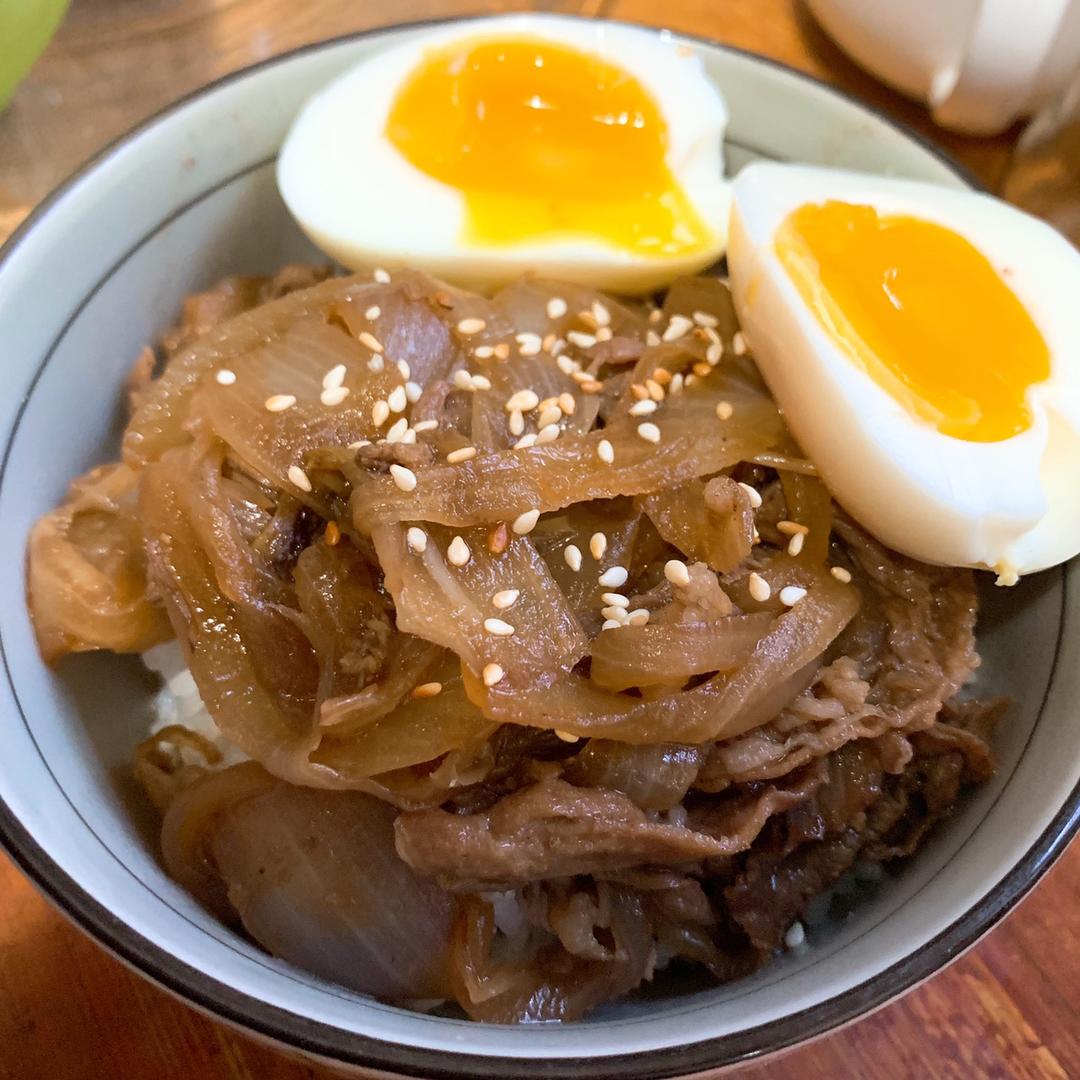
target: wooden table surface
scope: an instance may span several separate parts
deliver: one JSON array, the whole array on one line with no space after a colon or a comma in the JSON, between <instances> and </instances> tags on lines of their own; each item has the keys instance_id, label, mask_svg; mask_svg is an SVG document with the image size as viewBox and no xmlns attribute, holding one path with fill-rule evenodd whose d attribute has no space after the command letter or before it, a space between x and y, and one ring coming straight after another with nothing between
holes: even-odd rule
<instances>
[{"instance_id":1,"label":"wooden table surface","mask_svg":"<svg viewBox=\"0 0 1080 1080\"><path fill-rule=\"evenodd\" d=\"M106 142L176 97L227 72L306 42L375 25L428 18L457 11L509 10L521 4L395 0L76 0L60 33L0 119L0 238L59 180ZM969 954L928 983L870 1018L768 1064L742 1069L739 1080L820 1080L874 1075L875 1079L1080 1078L1080 848L1075 844L1019 910ZM298 1080L330 1075L295 1063L192 1011L124 968L55 913L9 862L0 855L0 1080L91 1080L146 1077L155 1080ZM935 133L922 110L877 85L836 51L791 0L553 0L536 7L656 23L693 32L775 57L849 90L941 142L991 187L999 186L1016 133L985 141Z\"/></svg>"}]
</instances>

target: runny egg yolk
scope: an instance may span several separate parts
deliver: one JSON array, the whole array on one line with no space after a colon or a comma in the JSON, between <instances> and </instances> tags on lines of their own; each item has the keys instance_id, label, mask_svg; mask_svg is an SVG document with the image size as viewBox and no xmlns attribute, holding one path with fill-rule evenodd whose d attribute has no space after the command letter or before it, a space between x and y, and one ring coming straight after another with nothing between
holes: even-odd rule
<instances>
[{"instance_id":1,"label":"runny egg yolk","mask_svg":"<svg viewBox=\"0 0 1080 1080\"><path fill-rule=\"evenodd\" d=\"M775 237L776 254L823 327L870 376L915 415L935 425L940 433L975 442L1001 441L1027 429L1033 420L1026 399L1027 388L1050 377L1049 349L1029 313L984 255L957 231L907 215L881 215L871 206L830 201L800 206L786 217Z\"/></svg>"},{"instance_id":2,"label":"runny egg yolk","mask_svg":"<svg viewBox=\"0 0 1080 1080\"><path fill-rule=\"evenodd\" d=\"M539 38L523 35L507 38L466 40L428 52L398 92L388 117L385 133L394 147L416 168L463 193L467 210L464 242L507 246L527 240L564 240L588 236L640 255L673 256L704 247L712 237L667 165L668 128L655 102L633 75L597 56Z\"/></svg>"}]
</instances>

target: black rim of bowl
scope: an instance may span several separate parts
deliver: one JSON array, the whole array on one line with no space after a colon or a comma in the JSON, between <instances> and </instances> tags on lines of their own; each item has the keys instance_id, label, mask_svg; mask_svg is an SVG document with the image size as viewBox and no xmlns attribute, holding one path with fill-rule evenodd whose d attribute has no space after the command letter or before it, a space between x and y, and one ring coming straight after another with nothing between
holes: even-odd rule
<instances>
[{"instance_id":1,"label":"black rim of bowl","mask_svg":"<svg viewBox=\"0 0 1080 1080\"><path fill-rule=\"evenodd\" d=\"M4 801L0 798L0 841L20 868L58 908L95 940L146 977L213 1017L325 1061L447 1080L522 1077L577 1078L606 1075L653 1080L690 1075L770 1055L829 1032L866 1015L924 981L967 950L1017 905L1063 852L1080 827L1080 787L1076 786L1045 830L1022 857L984 897L922 948L842 994L775 1021L709 1040L637 1053L586 1057L510 1058L418 1048L361 1035L287 1011L230 987L188 965L129 927L81 887L40 847ZM106 146L40 202L0 250L0 264L4 264L56 202L88 174L147 131L201 97L259 71L321 49L416 28L469 21L479 15L462 15L372 28L311 43L223 76L173 102ZM927 138L844 91L778 61L679 30L677 36L766 65L860 108L922 147L973 187L982 188L980 182Z\"/></svg>"}]
</instances>

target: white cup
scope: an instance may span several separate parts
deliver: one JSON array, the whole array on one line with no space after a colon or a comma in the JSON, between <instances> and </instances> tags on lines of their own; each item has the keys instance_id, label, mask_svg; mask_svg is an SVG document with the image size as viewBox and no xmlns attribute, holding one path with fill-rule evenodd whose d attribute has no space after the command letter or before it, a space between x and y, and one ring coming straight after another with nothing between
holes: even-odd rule
<instances>
[{"instance_id":1,"label":"white cup","mask_svg":"<svg viewBox=\"0 0 1080 1080\"><path fill-rule=\"evenodd\" d=\"M820 24L848 54L877 77L929 106L935 121L945 127L973 134L994 134L1033 112L1063 90L1080 64L1080 0L805 0Z\"/></svg>"}]
</instances>

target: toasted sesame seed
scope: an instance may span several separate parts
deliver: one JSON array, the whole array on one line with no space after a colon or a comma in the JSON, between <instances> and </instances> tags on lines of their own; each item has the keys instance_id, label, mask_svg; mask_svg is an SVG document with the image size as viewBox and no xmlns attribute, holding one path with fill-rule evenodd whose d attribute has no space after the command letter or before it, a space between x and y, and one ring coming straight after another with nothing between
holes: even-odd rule
<instances>
[{"instance_id":1,"label":"toasted sesame seed","mask_svg":"<svg viewBox=\"0 0 1080 1080\"><path fill-rule=\"evenodd\" d=\"M571 330L566 335L568 342L580 348L585 349L590 348L596 344L597 340L595 336L581 331Z\"/></svg>"},{"instance_id":2,"label":"toasted sesame seed","mask_svg":"<svg viewBox=\"0 0 1080 1080\"><path fill-rule=\"evenodd\" d=\"M381 314L381 308L377 305L372 305L365 310L365 318L370 321L378 318Z\"/></svg>"},{"instance_id":3,"label":"toasted sesame seed","mask_svg":"<svg viewBox=\"0 0 1080 1080\"><path fill-rule=\"evenodd\" d=\"M416 686L411 692L411 697L418 699L428 698L436 696L443 690L443 684L437 681L433 681Z\"/></svg>"},{"instance_id":4,"label":"toasted sesame seed","mask_svg":"<svg viewBox=\"0 0 1080 1080\"><path fill-rule=\"evenodd\" d=\"M650 329L646 331L646 344L651 347L658 347L661 343L661 336L654 330Z\"/></svg>"},{"instance_id":5,"label":"toasted sesame seed","mask_svg":"<svg viewBox=\"0 0 1080 1080\"><path fill-rule=\"evenodd\" d=\"M325 389L332 389L342 386L347 370L345 364L337 364L324 375L321 386Z\"/></svg>"},{"instance_id":6,"label":"toasted sesame seed","mask_svg":"<svg viewBox=\"0 0 1080 1080\"><path fill-rule=\"evenodd\" d=\"M517 334L515 339L519 346L519 351L521 355L526 357L535 356L539 354L542 348L542 339L539 334L525 332Z\"/></svg>"},{"instance_id":7,"label":"toasted sesame seed","mask_svg":"<svg viewBox=\"0 0 1080 1080\"><path fill-rule=\"evenodd\" d=\"M564 548L563 553L564 560L567 566L574 572L579 572L582 565L582 553L576 545L570 544Z\"/></svg>"},{"instance_id":8,"label":"toasted sesame seed","mask_svg":"<svg viewBox=\"0 0 1080 1080\"><path fill-rule=\"evenodd\" d=\"M380 399L373 404L372 411L372 421L376 427L381 427L389 417L390 413L390 407L387 401Z\"/></svg>"},{"instance_id":9,"label":"toasted sesame seed","mask_svg":"<svg viewBox=\"0 0 1080 1080\"><path fill-rule=\"evenodd\" d=\"M320 395L320 401L324 406L331 407L341 404L350 395L350 388L342 386L336 386L322 391Z\"/></svg>"},{"instance_id":10,"label":"toasted sesame seed","mask_svg":"<svg viewBox=\"0 0 1080 1080\"><path fill-rule=\"evenodd\" d=\"M499 618L490 617L485 619L483 624L485 631L495 636L512 636L515 632L515 627Z\"/></svg>"},{"instance_id":11,"label":"toasted sesame seed","mask_svg":"<svg viewBox=\"0 0 1080 1080\"><path fill-rule=\"evenodd\" d=\"M719 363L722 358L723 352L723 347L721 343L711 343L706 350L706 361L710 367L714 367Z\"/></svg>"},{"instance_id":12,"label":"toasted sesame seed","mask_svg":"<svg viewBox=\"0 0 1080 1080\"><path fill-rule=\"evenodd\" d=\"M409 364L404 360L397 360L396 366L402 378L407 381L411 378L411 369Z\"/></svg>"},{"instance_id":13,"label":"toasted sesame seed","mask_svg":"<svg viewBox=\"0 0 1080 1080\"><path fill-rule=\"evenodd\" d=\"M590 552L594 559L598 561L602 559L607 550L608 544L608 540L606 534L602 532L597 532L592 535L589 542Z\"/></svg>"},{"instance_id":14,"label":"toasted sesame seed","mask_svg":"<svg viewBox=\"0 0 1080 1080\"><path fill-rule=\"evenodd\" d=\"M702 362L695 362L692 366L693 373L700 378L704 378L711 374L712 369L709 364Z\"/></svg>"},{"instance_id":15,"label":"toasted sesame seed","mask_svg":"<svg viewBox=\"0 0 1080 1080\"><path fill-rule=\"evenodd\" d=\"M467 544L460 535L455 535L448 546L447 551L447 557L451 564L458 567L464 566L471 560L471 552Z\"/></svg>"},{"instance_id":16,"label":"toasted sesame seed","mask_svg":"<svg viewBox=\"0 0 1080 1080\"><path fill-rule=\"evenodd\" d=\"M629 412L631 416L639 417L648 415L656 411L658 404L650 398L645 399L638 401L630 408Z\"/></svg>"},{"instance_id":17,"label":"toasted sesame seed","mask_svg":"<svg viewBox=\"0 0 1080 1080\"><path fill-rule=\"evenodd\" d=\"M558 403L561 410L566 416L573 416L576 410L576 400L573 395L568 392L562 392L558 398Z\"/></svg>"},{"instance_id":18,"label":"toasted sesame seed","mask_svg":"<svg viewBox=\"0 0 1080 1080\"><path fill-rule=\"evenodd\" d=\"M503 610L510 607L516 602L520 595L520 591L516 589L500 590L494 594L492 598L492 604L496 609Z\"/></svg>"},{"instance_id":19,"label":"toasted sesame seed","mask_svg":"<svg viewBox=\"0 0 1080 1080\"><path fill-rule=\"evenodd\" d=\"M577 319L590 331L595 331L599 325L594 316L590 310L582 310L577 313Z\"/></svg>"},{"instance_id":20,"label":"toasted sesame seed","mask_svg":"<svg viewBox=\"0 0 1080 1080\"><path fill-rule=\"evenodd\" d=\"M762 503L762 498L759 492L751 485L743 482L739 482L739 486L747 495L751 508L756 509L761 507Z\"/></svg>"},{"instance_id":21,"label":"toasted sesame seed","mask_svg":"<svg viewBox=\"0 0 1080 1080\"><path fill-rule=\"evenodd\" d=\"M539 397L534 391L527 389L520 390L510 396L505 403L505 408L507 412L519 411L524 412L528 412L534 410L539 403Z\"/></svg>"},{"instance_id":22,"label":"toasted sesame seed","mask_svg":"<svg viewBox=\"0 0 1080 1080\"><path fill-rule=\"evenodd\" d=\"M374 335L367 331L363 331L358 336L359 342L373 352L379 354L383 353L383 347L380 341Z\"/></svg>"},{"instance_id":23,"label":"toasted sesame seed","mask_svg":"<svg viewBox=\"0 0 1080 1080\"><path fill-rule=\"evenodd\" d=\"M734 353L738 356L742 356L747 352L748 348L747 342L744 334L741 330L735 332L732 341Z\"/></svg>"},{"instance_id":24,"label":"toasted sesame seed","mask_svg":"<svg viewBox=\"0 0 1080 1080\"><path fill-rule=\"evenodd\" d=\"M622 627L625 623L612 619L608 619L602 625L600 630L604 631L610 630Z\"/></svg>"},{"instance_id":25,"label":"toasted sesame seed","mask_svg":"<svg viewBox=\"0 0 1080 1080\"><path fill-rule=\"evenodd\" d=\"M405 385L404 389L407 400L411 403L416 403L422 395L422 387L417 383L413 381L409 381Z\"/></svg>"},{"instance_id":26,"label":"toasted sesame seed","mask_svg":"<svg viewBox=\"0 0 1080 1080\"><path fill-rule=\"evenodd\" d=\"M630 612L627 618L628 625L633 626L644 626L649 622L650 616L649 609L641 608Z\"/></svg>"},{"instance_id":27,"label":"toasted sesame seed","mask_svg":"<svg viewBox=\"0 0 1080 1080\"><path fill-rule=\"evenodd\" d=\"M725 421L731 418L733 414L733 407L729 401L721 401L717 403L715 411L718 419Z\"/></svg>"},{"instance_id":28,"label":"toasted sesame seed","mask_svg":"<svg viewBox=\"0 0 1080 1080\"><path fill-rule=\"evenodd\" d=\"M777 522L776 528L781 533L788 536L792 536L800 533L804 534L810 531L808 527L795 521L787 520L782 520Z\"/></svg>"},{"instance_id":29,"label":"toasted sesame seed","mask_svg":"<svg viewBox=\"0 0 1080 1080\"><path fill-rule=\"evenodd\" d=\"M600 393L603 389L603 382L591 379L580 384L581 391L590 394Z\"/></svg>"},{"instance_id":30,"label":"toasted sesame seed","mask_svg":"<svg viewBox=\"0 0 1080 1080\"><path fill-rule=\"evenodd\" d=\"M654 444L659 443L661 436L661 431L654 423L648 422L640 424L637 428L637 434L646 441Z\"/></svg>"},{"instance_id":31,"label":"toasted sesame seed","mask_svg":"<svg viewBox=\"0 0 1080 1080\"><path fill-rule=\"evenodd\" d=\"M469 460L477 455L477 449L473 446L467 446L452 451L446 455L446 459L449 464L456 464Z\"/></svg>"},{"instance_id":32,"label":"toasted sesame seed","mask_svg":"<svg viewBox=\"0 0 1080 1080\"><path fill-rule=\"evenodd\" d=\"M557 357L556 364L560 371L567 375L571 375L580 370L580 365L570 357L565 355Z\"/></svg>"},{"instance_id":33,"label":"toasted sesame seed","mask_svg":"<svg viewBox=\"0 0 1080 1080\"><path fill-rule=\"evenodd\" d=\"M620 622L624 622L628 615L626 608L620 605L611 605L601 608L601 614L605 620L614 620Z\"/></svg>"},{"instance_id":34,"label":"toasted sesame seed","mask_svg":"<svg viewBox=\"0 0 1080 1080\"><path fill-rule=\"evenodd\" d=\"M339 525L334 521L330 521L327 525L324 534L324 540L328 546L334 547L340 542L341 536L341 531Z\"/></svg>"},{"instance_id":35,"label":"toasted sesame seed","mask_svg":"<svg viewBox=\"0 0 1080 1080\"><path fill-rule=\"evenodd\" d=\"M613 336L613 330L608 326L600 326L595 330L595 335L597 342L602 342L611 340Z\"/></svg>"},{"instance_id":36,"label":"toasted sesame seed","mask_svg":"<svg viewBox=\"0 0 1080 1080\"><path fill-rule=\"evenodd\" d=\"M545 444L556 440L560 433L560 429L557 423L551 423L541 428L537 435L536 444L539 445Z\"/></svg>"},{"instance_id":37,"label":"toasted sesame seed","mask_svg":"<svg viewBox=\"0 0 1080 1080\"><path fill-rule=\"evenodd\" d=\"M805 533L796 533L791 537L787 546L787 551L790 556L795 557L801 553L805 542Z\"/></svg>"},{"instance_id":38,"label":"toasted sesame seed","mask_svg":"<svg viewBox=\"0 0 1080 1080\"><path fill-rule=\"evenodd\" d=\"M267 398L264 404L267 411L275 413L284 411L294 406L297 400L295 396L290 394L277 394Z\"/></svg>"},{"instance_id":39,"label":"toasted sesame seed","mask_svg":"<svg viewBox=\"0 0 1080 1080\"><path fill-rule=\"evenodd\" d=\"M477 346L473 351L473 355L478 359L491 359L494 355L494 347L489 345L483 345L481 346Z\"/></svg>"},{"instance_id":40,"label":"toasted sesame seed","mask_svg":"<svg viewBox=\"0 0 1080 1080\"><path fill-rule=\"evenodd\" d=\"M397 413L403 412L408 403L406 392L404 386L398 385L389 393L386 400L391 411Z\"/></svg>"},{"instance_id":41,"label":"toasted sesame seed","mask_svg":"<svg viewBox=\"0 0 1080 1080\"><path fill-rule=\"evenodd\" d=\"M692 316L693 320L698 326L705 327L714 328L719 325L719 319L714 315L699 310L694 312Z\"/></svg>"},{"instance_id":42,"label":"toasted sesame seed","mask_svg":"<svg viewBox=\"0 0 1080 1080\"><path fill-rule=\"evenodd\" d=\"M386 442L390 444L400 443L408 429L408 422L406 418L401 417L387 430L386 437Z\"/></svg>"},{"instance_id":43,"label":"toasted sesame seed","mask_svg":"<svg viewBox=\"0 0 1080 1080\"><path fill-rule=\"evenodd\" d=\"M385 366L384 360L381 355L373 355L368 361L367 366L369 371L373 373L379 373L383 371Z\"/></svg>"},{"instance_id":44,"label":"toasted sesame seed","mask_svg":"<svg viewBox=\"0 0 1080 1080\"><path fill-rule=\"evenodd\" d=\"M648 321L653 324L657 324L662 320L663 314L662 309L654 307L649 311L648 317Z\"/></svg>"},{"instance_id":45,"label":"toasted sesame seed","mask_svg":"<svg viewBox=\"0 0 1080 1080\"><path fill-rule=\"evenodd\" d=\"M842 583L850 583L852 579L851 573L845 568L838 566L833 566L830 571L831 576Z\"/></svg>"},{"instance_id":46,"label":"toasted sesame seed","mask_svg":"<svg viewBox=\"0 0 1080 1080\"><path fill-rule=\"evenodd\" d=\"M396 464L391 464L389 470L397 487L404 492L411 492L417 487L417 478L414 472L406 467Z\"/></svg>"},{"instance_id":47,"label":"toasted sesame seed","mask_svg":"<svg viewBox=\"0 0 1080 1080\"><path fill-rule=\"evenodd\" d=\"M605 588L618 588L625 584L628 579L628 570L624 567L619 565L615 565L602 573L598 579L599 584Z\"/></svg>"},{"instance_id":48,"label":"toasted sesame seed","mask_svg":"<svg viewBox=\"0 0 1080 1080\"><path fill-rule=\"evenodd\" d=\"M216 381L221 385L226 386L233 385L236 381L236 373L229 369L224 368L217 371L215 377Z\"/></svg>"},{"instance_id":49,"label":"toasted sesame seed","mask_svg":"<svg viewBox=\"0 0 1080 1080\"><path fill-rule=\"evenodd\" d=\"M655 380L651 378L647 378L644 384L650 398L657 402L663 401L666 396L666 392L663 386Z\"/></svg>"},{"instance_id":50,"label":"toasted sesame seed","mask_svg":"<svg viewBox=\"0 0 1080 1080\"><path fill-rule=\"evenodd\" d=\"M558 319L562 317L567 313L568 307L566 301L561 297L556 296L549 299L546 306L547 315L551 319Z\"/></svg>"},{"instance_id":51,"label":"toasted sesame seed","mask_svg":"<svg viewBox=\"0 0 1080 1080\"><path fill-rule=\"evenodd\" d=\"M793 585L784 587L780 591L779 596L780 602L786 606L793 606L803 599L807 594L807 590L802 587Z\"/></svg>"},{"instance_id":52,"label":"toasted sesame seed","mask_svg":"<svg viewBox=\"0 0 1080 1080\"><path fill-rule=\"evenodd\" d=\"M482 679L486 687L492 687L502 680L504 676L504 670L498 663L489 663L484 668L482 674Z\"/></svg>"},{"instance_id":53,"label":"toasted sesame seed","mask_svg":"<svg viewBox=\"0 0 1080 1080\"><path fill-rule=\"evenodd\" d=\"M650 378L662 386L666 386L672 381L672 373L667 369L663 367L655 367Z\"/></svg>"},{"instance_id":54,"label":"toasted sesame seed","mask_svg":"<svg viewBox=\"0 0 1080 1080\"><path fill-rule=\"evenodd\" d=\"M428 538L426 532L421 528L417 526L412 526L408 528L406 535L406 542L409 548L416 553L422 553L426 550Z\"/></svg>"},{"instance_id":55,"label":"toasted sesame seed","mask_svg":"<svg viewBox=\"0 0 1080 1080\"><path fill-rule=\"evenodd\" d=\"M691 372L685 376L684 383L685 388L689 388L696 384L699 380L697 376Z\"/></svg>"},{"instance_id":56,"label":"toasted sesame seed","mask_svg":"<svg viewBox=\"0 0 1080 1080\"><path fill-rule=\"evenodd\" d=\"M553 424L557 425L562 418L563 414L561 408L556 404L543 409L538 416L537 423L538 427L543 428L549 425Z\"/></svg>"},{"instance_id":57,"label":"toasted sesame seed","mask_svg":"<svg viewBox=\"0 0 1080 1080\"><path fill-rule=\"evenodd\" d=\"M753 600L760 602L765 602L771 597L771 588L768 583L761 575L756 572L752 572L749 576L748 581L748 590Z\"/></svg>"},{"instance_id":58,"label":"toasted sesame seed","mask_svg":"<svg viewBox=\"0 0 1080 1080\"><path fill-rule=\"evenodd\" d=\"M557 335L552 332L548 332L542 339L542 351L555 354L553 351L557 340Z\"/></svg>"},{"instance_id":59,"label":"toasted sesame seed","mask_svg":"<svg viewBox=\"0 0 1080 1080\"><path fill-rule=\"evenodd\" d=\"M580 737L572 733L559 729L553 729L556 736L562 741L569 743L575 743L580 741Z\"/></svg>"},{"instance_id":60,"label":"toasted sesame seed","mask_svg":"<svg viewBox=\"0 0 1080 1080\"><path fill-rule=\"evenodd\" d=\"M680 560L672 559L665 563L664 571L666 579L672 584L678 586L686 586L690 584L690 577L688 568L686 564Z\"/></svg>"},{"instance_id":61,"label":"toasted sesame seed","mask_svg":"<svg viewBox=\"0 0 1080 1080\"><path fill-rule=\"evenodd\" d=\"M539 509L534 508L523 512L516 518L512 524L512 528L515 533L519 535L525 535L531 532L537 523L540 515Z\"/></svg>"},{"instance_id":62,"label":"toasted sesame seed","mask_svg":"<svg viewBox=\"0 0 1080 1080\"><path fill-rule=\"evenodd\" d=\"M505 360L509 358L510 354L510 347L508 343L500 342L494 346L493 351L494 357L499 360Z\"/></svg>"},{"instance_id":63,"label":"toasted sesame seed","mask_svg":"<svg viewBox=\"0 0 1080 1080\"><path fill-rule=\"evenodd\" d=\"M649 391L643 384L637 383L633 383L630 387L630 392L633 398L638 401L649 399Z\"/></svg>"},{"instance_id":64,"label":"toasted sesame seed","mask_svg":"<svg viewBox=\"0 0 1080 1080\"><path fill-rule=\"evenodd\" d=\"M420 433L437 429L439 425L439 421L432 419L421 421L413 425L413 429L415 432Z\"/></svg>"},{"instance_id":65,"label":"toasted sesame seed","mask_svg":"<svg viewBox=\"0 0 1080 1080\"><path fill-rule=\"evenodd\" d=\"M296 487L305 492L312 492L312 486L311 482L305 471L299 465L290 465L287 471L287 475L290 482Z\"/></svg>"},{"instance_id":66,"label":"toasted sesame seed","mask_svg":"<svg viewBox=\"0 0 1080 1080\"><path fill-rule=\"evenodd\" d=\"M484 330L486 326L486 320L476 317L468 317L460 320L457 324L457 329L459 333L468 336L474 335Z\"/></svg>"},{"instance_id":67,"label":"toasted sesame seed","mask_svg":"<svg viewBox=\"0 0 1080 1080\"><path fill-rule=\"evenodd\" d=\"M607 464L612 464L614 461L614 449L612 443L606 439L601 439L597 446L597 455L601 461Z\"/></svg>"},{"instance_id":68,"label":"toasted sesame seed","mask_svg":"<svg viewBox=\"0 0 1080 1080\"><path fill-rule=\"evenodd\" d=\"M374 281L383 284L389 284L391 280L390 274L384 269L380 267L376 267L373 272L373 277Z\"/></svg>"},{"instance_id":69,"label":"toasted sesame seed","mask_svg":"<svg viewBox=\"0 0 1080 1080\"><path fill-rule=\"evenodd\" d=\"M533 447L537 442L537 433L527 433L517 440L513 447L515 449L523 449Z\"/></svg>"},{"instance_id":70,"label":"toasted sesame seed","mask_svg":"<svg viewBox=\"0 0 1080 1080\"><path fill-rule=\"evenodd\" d=\"M684 336L693 328L693 322L685 316L680 314L672 315L662 335L662 341L667 342L675 341Z\"/></svg>"},{"instance_id":71,"label":"toasted sesame seed","mask_svg":"<svg viewBox=\"0 0 1080 1080\"><path fill-rule=\"evenodd\" d=\"M488 549L491 554L498 555L504 553L509 545L510 541L508 527L504 521L500 521L493 525L489 530L487 538L487 543Z\"/></svg>"},{"instance_id":72,"label":"toasted sesame seed","mask_svg":"<svg viewBox=\"0 0 1080 1080\"><path fill-rule=\"evenodd\" d=\"M629 599L623 594L612 592L603 592L600 598L605 604L623 608L628 608L629 604Z\"/></svg>"}]
</instances>

